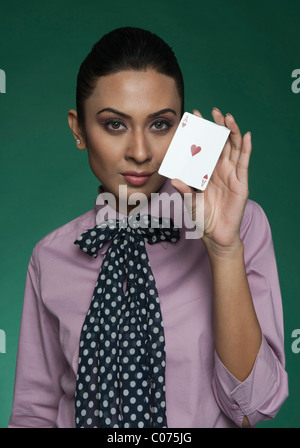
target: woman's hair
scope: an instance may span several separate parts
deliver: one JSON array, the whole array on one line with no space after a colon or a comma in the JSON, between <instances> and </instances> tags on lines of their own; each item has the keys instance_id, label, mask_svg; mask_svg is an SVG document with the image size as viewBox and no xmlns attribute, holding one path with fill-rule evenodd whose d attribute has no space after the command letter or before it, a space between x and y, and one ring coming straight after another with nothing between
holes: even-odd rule
<instances>
[{"instance_id":1,"label":"woman's hair","mask_svg":"<svg viewBox=\"0 0 300 448\"><path fill-rule=\"evenodd\" d=\"M172 77L175 81L176 85L182 104L182 114L184 110L184 85L182 73L172 48L159 37L151 32L139 28L129 27L122 27L114 30L103 36L98 42L94 44L91 51L82 63L77 78L76 99L76 103L79 125L85 133L84 106L85 101L91 95L96 85L97 79L102 76L116 73L125 70L133 70L142 71L150 69L162 74Z\"/></svg>"}]
</instances>

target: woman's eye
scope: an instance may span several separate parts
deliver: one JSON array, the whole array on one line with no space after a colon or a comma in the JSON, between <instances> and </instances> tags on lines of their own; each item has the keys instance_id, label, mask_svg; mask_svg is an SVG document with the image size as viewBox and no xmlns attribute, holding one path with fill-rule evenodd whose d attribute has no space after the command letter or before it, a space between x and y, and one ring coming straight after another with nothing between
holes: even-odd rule
<instances>
[{"instance_id":1,"label":"woman's eye","mask_svg":"<svg viewBox=\"0 0 300 448\"><path fill-rule=\"evenodd\" d=\"M116 120L110 120L106 122L105 123L105 127L110 131L114 131L118 132L122 131L127 128L126 127L123 122Z\"/></svg>"},{"instance_id":2,"label":"woman's eye","mask_svg":"<svg viewBox=\"0 0 300 448\"><path fill-rule=\"evenodd\" d=\"M160 131L164 131L170 128L171 126L171 125L168 121L164 120L158 120L153 123L152 123L151 127L153 127L157 130Z\"/></svg>"},{"instance_id":3,"label":"woman's eye","mask_svg":"<svg viewBox=\"0 0 300 448\"><path fill-rule=\"evenodd\" d=\"M112 128L115 129L119 129L121 125L121 123L117 122L112 122L111 125Z\"/></svg>"}]
</instances>

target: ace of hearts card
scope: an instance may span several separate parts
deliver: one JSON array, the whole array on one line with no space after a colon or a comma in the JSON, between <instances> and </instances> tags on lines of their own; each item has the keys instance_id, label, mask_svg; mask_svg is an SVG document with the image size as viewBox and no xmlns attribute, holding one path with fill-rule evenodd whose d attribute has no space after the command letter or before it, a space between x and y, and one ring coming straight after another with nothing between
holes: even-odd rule
<instances>
[{"instance_id":1,"label":"ace of hearts card","mask_svg":"<svg viewBox=\"0 0 300 448\"><path fill-rule=\"evenodd\" d=\"M192 114L185 112L180 122L160 167L158 173L171 179L177 178L190 186L201 190L205 190L223 149L230 132L229 128L217 124Z\"/></svg>"}]
</instances>

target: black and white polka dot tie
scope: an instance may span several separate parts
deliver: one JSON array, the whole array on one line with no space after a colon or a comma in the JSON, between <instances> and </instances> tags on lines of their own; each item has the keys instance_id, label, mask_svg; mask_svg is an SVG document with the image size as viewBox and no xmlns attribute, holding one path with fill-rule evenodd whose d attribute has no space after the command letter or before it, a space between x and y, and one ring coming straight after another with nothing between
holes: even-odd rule
<instances>
[{"instance_id":1,"label":"black and white polka dot tie","mask_svg":"<svg viewBox=\"0 0 300 448\"><path fill-rule=\"evenodd\" d=\"M123 219L109 220L83 233L75 242L84 252L96 258L98 250L108 241L112 240L103 260L101 269L89 309L82 328L79 351L79 360L75 399L76 427L114 427L118 428L167 427L165 391L165 340L158 293L146 250L144 239L151 245L162 241L177 242L180 237L178 229L174 228L172 220L163 218L155 218L149 215L138 216L130 215Z\"/></svg>"}]
</instances>

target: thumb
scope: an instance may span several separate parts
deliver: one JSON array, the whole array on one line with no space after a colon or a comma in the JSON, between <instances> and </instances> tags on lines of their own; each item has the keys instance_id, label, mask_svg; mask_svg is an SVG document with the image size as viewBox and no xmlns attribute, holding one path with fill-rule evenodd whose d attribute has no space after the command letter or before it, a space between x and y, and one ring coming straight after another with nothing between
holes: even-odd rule
<instances>
[{"instance_id":1,"label":"thumb","mask_svg":"<svg viewBox=\"0 0 300 448\"><path fill-rule=\"evenodd\" d=\"M185 193L194 193L194 190L189 186L182 181L176 178L171 180L171 184L181 195L183 197Z\"/></svg>"},{"instance_id":2,"label":"thumb","mask_svg":"<svg viewBox=\"0 0 300 448\"><path fill-rule=\"evenodd\" d=\"M204 194L198 190L196 191L191 187L186 184L182 181L178 179L172 179L171 184L181 195L184 201L184 204L192 221L192 226L196 225L196 229L200 237L202 237L204 230Z\"/></svg>"}]
</instances>

